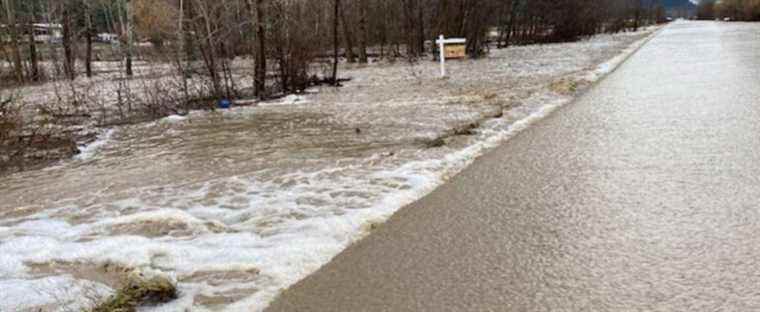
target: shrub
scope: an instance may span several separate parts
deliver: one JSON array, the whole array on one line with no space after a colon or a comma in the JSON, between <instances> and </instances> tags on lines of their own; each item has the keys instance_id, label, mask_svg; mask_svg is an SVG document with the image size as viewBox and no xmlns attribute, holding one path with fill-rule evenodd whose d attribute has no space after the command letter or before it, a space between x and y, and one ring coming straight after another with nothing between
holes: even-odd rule
<instances>
[{"instance_id":1,"label":"shrub","mask_svg":"<svg viewBox=\"0 0 760 312\"><path fill-rule=\"evenodd\" d=\"M177 291L176 287L172 282L165 278L159 277L155 277L148 279L140 275L128 277L122 288L116 291L116 293L103 302L97 305L91 312L132 312L136 311L137 307L165 303L177 298Z\"/></svg>"},{"instance_id":2,"label":"shrub","mask_svg":"<svg viewBox=\"0 0 760 312\"><path fill-rule=\"evenodd\" d=\"M19 107L16 105L15 96L0 96L0 144L4 144L8 140L17 132L21 125L21 121Z\"/></svg>"}]
</instances>

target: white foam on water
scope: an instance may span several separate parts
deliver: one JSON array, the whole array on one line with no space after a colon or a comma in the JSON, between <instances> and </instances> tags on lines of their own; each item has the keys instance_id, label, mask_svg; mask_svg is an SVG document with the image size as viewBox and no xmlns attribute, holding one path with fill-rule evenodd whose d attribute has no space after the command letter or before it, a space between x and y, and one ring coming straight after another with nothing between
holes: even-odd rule
<instances>
[{"instance_id":1,"label":"white foam on water","mask_svg":"<svg viewBox=\"0 0 760 312\"><path fill-rule=\"evenodd\" d=\"M80 160L88 160L92 158L96 155L97 151L107 144L111 139L115 131L114 129L109 129L98 135L95 141L79 148L80 152L79 154L75 156L75 159Z\"/></svg>"},{"instance_id":2,"label":"white foam on water","mask_svg":"<svg viewBox=\"0 0 760 312\"><path fill-rule=\"evenodd\" d=\"M309 103L308 98L304 95L291 94L284 97L276 101L266 102L261 102L260 105L263 106L269 106L288 105L305 104Z\"/></svg>"},{"instance_id":3,"label":"white foam on water","mask_svg":"<svg viewBox=\"0 0 760 312\"><path fill-rule=\"evenodd\" d=\"M171 115L162 119L162 122L169 123L176 123L184 121L188 119L188 117L187 116L175 115Z\"/></svg>"},{"instance_id":4,"label":"white foam on water","mask_svg":"<svg viewBox=\"0 0 760 312\"><path fill-rule=\"evenodd\" d=\"M96 300L110 294L110 289L101 284L77 279L65 275L23 280L17 279L0 280L0 311L24 311L19 309L33 302L44 311L82 311L91 307L96 302L89 302L83 298Z\"/></svg>"}]
</instances>

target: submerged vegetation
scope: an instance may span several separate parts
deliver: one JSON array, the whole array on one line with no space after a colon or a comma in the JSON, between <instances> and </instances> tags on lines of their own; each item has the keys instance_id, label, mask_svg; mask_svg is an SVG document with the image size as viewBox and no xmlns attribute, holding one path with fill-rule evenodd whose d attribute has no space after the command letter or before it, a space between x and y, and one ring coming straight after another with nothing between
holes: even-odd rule
<instances>
[{"instance_id":1,"label":"submerged vegetation","mask_svg":"<svg viewBox=\"0 0 760 312\"><path fill-rule=\"evenodd\" d=\"M165 278L160 277L146 278L142 276L131 276L124 282L124 286L116 291L112 296L89 311L90 312L135 312L137 307L165 303L177 298L178 293L176 287L172 282Z\"/></svg>"}]
</instances>

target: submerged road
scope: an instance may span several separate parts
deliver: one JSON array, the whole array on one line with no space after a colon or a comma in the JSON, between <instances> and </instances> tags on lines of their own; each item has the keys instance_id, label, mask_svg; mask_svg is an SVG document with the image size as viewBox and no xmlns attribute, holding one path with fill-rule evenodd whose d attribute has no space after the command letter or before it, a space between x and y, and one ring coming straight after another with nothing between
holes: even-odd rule
<instances>
[{"instance_id":1,"label":"submerged road","mask_svg":"<svg viewBox=\"0 0 760 312\"><path fill-rule=\"evenodd\" d=\"M401 210L389 222L335 258L332 262L282 294L269 308L274 311L760 311L760 25L686 21L669 26L617 70L578 99L486 155L448 183L420 201Z\"/></svg>"}]
</instances>

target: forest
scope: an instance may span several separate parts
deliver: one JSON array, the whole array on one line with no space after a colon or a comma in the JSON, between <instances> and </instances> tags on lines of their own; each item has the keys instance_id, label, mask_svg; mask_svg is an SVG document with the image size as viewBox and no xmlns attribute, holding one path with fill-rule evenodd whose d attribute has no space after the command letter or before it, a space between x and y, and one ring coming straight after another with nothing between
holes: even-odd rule
<instances>
[{"instance_id":1,"label":"forest","mask_svg":"<svg viewBox=\"0 0 760 312\"><path fill-rule=\"evenodd\" d=\"M737 21L760 21L760 0L723 0L719 1L713 0L701 0L698 7L698 18L701 19L709 20L717 18L722 19L727 19Z\"/></svg>"}]
</instances>

